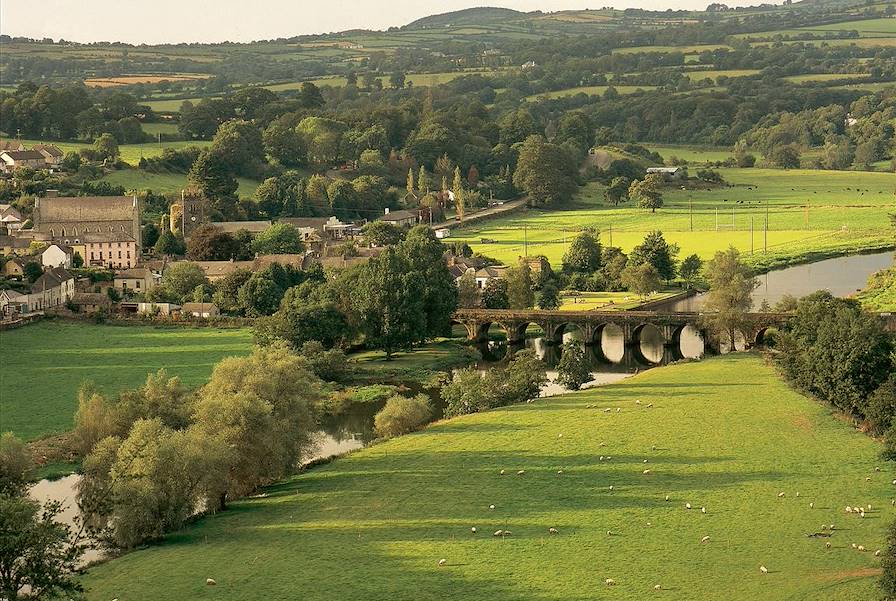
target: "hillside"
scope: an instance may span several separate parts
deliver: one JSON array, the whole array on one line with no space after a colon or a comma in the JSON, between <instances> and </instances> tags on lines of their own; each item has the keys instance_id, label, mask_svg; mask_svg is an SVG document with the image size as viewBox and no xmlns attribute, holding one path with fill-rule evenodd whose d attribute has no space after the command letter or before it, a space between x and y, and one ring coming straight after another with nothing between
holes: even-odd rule
<instances>
[{"instance_id":1,"label":"hillside","mask_svg":"<svg viewBox=\"0 0 896 601\"><path fill-rule=\"evenodd\" d=\"M523 17L526 13L506 8L492 7L476 7L429 16L413 21L401 29L416 29L470 25L481 25L493 22L498 22Z\"/></svg>"},{"instance_id":2,"label":"hillside","mask_svg":"<svg viewBox=\"0 0 896 601\"><path fill-rule=\"evenodd\" d=\"M92 569L85 579L89 599L169 600L196 599L416 600L421 599L518 600L645 599L722 601L834 600L866 601L875 595L879 561L872 553L883 545L886 525L891 521L892 468L878 460L879 444L829 414L826 408L790 390L757 355L737 355L655 369L617 384L434 424L422 432L377 445L303 474L170 537L164 544L141 550ZM842 513L846 504L874 506L865 519ZM807 537L833 523L836 529L832 537ZM499 529L513 532L505 538L491 535ZM612 590L604 585L606 577L617 581ZM208 576L217 580L217 587L206 587Z\"/></svg>"}]
</instances>

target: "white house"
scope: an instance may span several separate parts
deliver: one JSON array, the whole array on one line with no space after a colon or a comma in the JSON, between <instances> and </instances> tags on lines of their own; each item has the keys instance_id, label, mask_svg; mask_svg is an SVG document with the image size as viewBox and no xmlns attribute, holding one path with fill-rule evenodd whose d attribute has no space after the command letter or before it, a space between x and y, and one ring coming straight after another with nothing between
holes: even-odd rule
<instances>
[{"instance_id":1,"label":"white house","mask_svg":"<svg viewBox=\"0 0 896 601\"><path fill-rule=\"evenodd\" d=\"M41 254L41 264L45 267L53 267L70 268L72 265L73 250L69 247L56 244L50 244Z\"/></svg>"},{"instance_id":2,"label":"white house","mask_svg":"<svg viewBox=\"0 0 896 601\"><path fill-rule=\"evenodd\" d=\"M73 296L75 292L75 277L65 269L57 267L50 267L32 284L31 291L27 296L27 307L30 312L59 307L68 302Z\"/></svg>"}]
</instances>

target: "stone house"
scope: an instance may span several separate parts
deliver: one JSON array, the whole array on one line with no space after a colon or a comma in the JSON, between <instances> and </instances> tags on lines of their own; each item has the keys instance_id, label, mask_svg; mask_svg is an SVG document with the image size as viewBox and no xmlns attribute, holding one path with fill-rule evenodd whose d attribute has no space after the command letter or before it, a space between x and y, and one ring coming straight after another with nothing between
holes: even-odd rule
<instances>
[{"instance_id":1,"label":"stone house","mask_svg":"<svg viewBox=\"0 0 896 601\"><path fill-rule=\"evenodd\" d=\"M219 316L220 312L217 306L212 303L203 303L189 302L183 304L181 308L182 315L185 315L200 318L210 318Z\"/></svg>"},{"instance_id":2,"label":"stone house","mask_svg":"<svg viewBox=\"0 0 896 601\"><path fill-rule=\"evenodd\" d=\"M145 267L136 267L116 272L113 281L114 288L124 293L132 292L135 293L143 293L152 288L158 283L159 277L154 274L151 270Z\"/></svg>"},{"instance_id":3,"label":"stone house","mask_svg":"<svg viewBox=\"0 0 896 601\"><path fill-rule=\"evenodd\" d=\"M138 261L138 246L136 240L130 235L124 232L116 231L112 232L90 233L81 235L85 248L85 263L92 266L102 266L112 269L129 269L135 267Z\"/></svg>"},{"instance_id":4,"label":"stone house","mask_svg":"<svg viewBox=\"0 0 896 601\"><path fill-rule=\"evenodd\" d=\"M487 266L479 269L475 272L475 276L478 289L484 289L489 281L493 279L503 279L507 268L502 266Z\"/></svg>"},{"instance_id":5,"label":"stone house","mask_svg":"<svg viewBox=\"0 0 896 601\"><path fill-rule=\"evenodd\" d=\"M381 220L390 223L399 227L412 227L418 223L419 223L419 215L417 211L407 210L390 211L387 207L385 213L380 219Z\"/></svg>"},{"instance_id":6,"label":"stone house","mask_svg":"<svg viewBox=\"0 0 896 601\"><path fill-rule=\"evenodd\" d=\"M74 253L73 248L53 243L41 253L41 264L45 267L60 267L68 269L72 266L72 260Z\"/></svg>"},{"instance_id":7,"label":"stone house","mask_svg":"<svg viewBox=\"0 0 896 601\"><path fill-rule=\"evenodd\" d=\"M31 150L9 150L0 152L0 172L7 173L11 173L17 169L24 168L41 169L46 168L46 164L44 155L37 151Z\"/></svg>"},{"instance_id":8,"label":"stone house","mask_svg":"<svg viewBox=\"0 0 896 601\"><path fill-rule=\"evenodd\" d=\"M687 179L688 175L687 167L683 166L674 166L670 167L651 167L647 168L646 172L648 175L653 174L661 174L666 181L671 181Z\"/></svg>"},{"instance_id":9,"label":"stone house","mask_svg":"<svg viewBox=\"0 0 896 601\"><path fill-rule=\"evenodd\" d=\"M3 274L7 277L21 278L24 274L24 268L27 263L32 262L20 257L13 257L5 262L3 269Z\"/></svg>"},{"instance_id":10,"label":"stone house","mask_svg":"<svg viewBox=\"0 0 896 601\"><path fill-rule=\"evenodd\" d=\"M28 295L28 307L31 312L63 306L72 298L75 292L75 278L66 270L62 268L50 267L31 285L31 291Z\"/></svg>"},{"instance_id":11,"label":"stone house","mask_svg":"<svg viewBox=\"0 0 896 601\"><path fill-rule=\"evenodd\" d=\"M40 153L44 157L45 165L49 169L54 170L59 168L64 157L64 153L57 146L50 144L37 144L33 146L32 150Z\"/></svg>"},{"instance_id":12,"label":"stone house","mask_svg":"<svg viewBox=\"0 0 896 601\"><path fill-rule=\"evenodd\" d=\"M112 302L108 295L103 293L79 292L75 292L70 302L79 312L88 313L94 313L101 310L109 311L112 306Z\"/></svg>"},{"instance_id":13,"label":"stone house","mask_svg":"<svg viewBox=\"0 0 896 601\"><path fill-rule=\"evenodd\" d=\"M136 260L136 250L142 247L141 236L140 206L136 196L110 196L58 197L55 191L48 190L45 198L36 198L33 213L34 231L55 241L69 246L85 242L88 234L113 234L120 237L129 236L133 241L135 249L131 256ZM85 263L90 264L89 255L84 257ZM102 264L106 264L108 257L106 253ZM120 240L108 240L115 243ZM93 260L99 260L97 255Z\"/></svg>"},{"instance_id":14,"label":"stone house","mask_svg":"<svg viewBox=\"0 0 896 601\"><path fill-rule=\"evenodd\" d=\"M17 315L23 312L27 312L27 295L11 289L0 290L0 317L7 318Z\"/></svg>"}]
</instances>

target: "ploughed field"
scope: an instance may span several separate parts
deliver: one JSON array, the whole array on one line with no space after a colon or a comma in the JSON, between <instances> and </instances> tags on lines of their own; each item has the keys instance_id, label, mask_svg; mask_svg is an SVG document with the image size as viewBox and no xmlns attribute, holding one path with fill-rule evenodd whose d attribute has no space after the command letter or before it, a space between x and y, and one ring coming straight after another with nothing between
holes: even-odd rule
<instances>
[{"instance_id":1,"label":"ploughed field","mask_svg":"<svg viewBox=\"0 0 896 601\"><path fill-rule=\"evenodd\" d=\"M874 598L880 562L873 552L883 546L886 526L894 518L892 468L878 458L880 445L832 415L827 408L790 390L757 355L737 354L652 370L616 384L433 424L421 432L370 447L267 489L263 496L235 503L228 511L201 520L159 544L94 567L84 579L89 599L168 600L195 599L417 600L421 599L666 600L866 600ZM865 517L843 511L846 505L866 507Z\"/></svg>"},{"instance_id":2,"label":"ploughed field","mask_svg":"<svg viewBox=\"0 0 896 601\"><path fill-rule=\"evenodd\" d=\"M721 168L717 170L731 186L700 190L681 190L674 185L664 188L664 207L653 213L628 200L615 208L603 199L603 186L593 183L582 187L570 207L564 210L532 210L470 225L452 232L452 240L466 240L475 251L511 264L524 254L527 243L529 256L544 254L554 266L559 266L569 243L585 227L600 229L602 243L609 244L612 230L612 244L628 252L651 230L660 229L668 240L681 246L680 260L693 252L705 259L733 244L747 255L747 260L760 267L770 267L820 256L893 246L893 239L888 216L896 202L896 180L892 173L841 171ZM769 223L767 241L763 232L767 210Z\"/></svg>"},{"instance_id":3,"label":"ploughed field","mask_svg":"<svg viewBox=\"0 0 896 601\"><path fill-rule=\"evenodd\" d=\"M224 357L248 354L251 350L251 334L248 329L186 328L165 328L149 326L114 326L46 321L1 333L4 355L0 396L0 431L11 431L25 440L70 430L73 424L73 416L78 406L77 394L82 381L91 380L101 391L113 394L122 389L138 387L144 383L148 374L163 368L190 386L198 386L206 382L215 364Z\"/></svg>"}]
</instances>

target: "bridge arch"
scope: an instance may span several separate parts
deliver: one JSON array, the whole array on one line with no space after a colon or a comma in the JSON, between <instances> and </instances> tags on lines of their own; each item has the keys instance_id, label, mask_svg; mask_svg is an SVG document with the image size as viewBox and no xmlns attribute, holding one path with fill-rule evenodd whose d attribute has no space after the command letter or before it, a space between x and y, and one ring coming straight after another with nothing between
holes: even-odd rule
<instances>
[{"instance_id":1,"label":"bridge arch","mask_svg":"<svg viewBox=\"0 0 896 601\"><path fill-rule=\"evenodd\" d=\"M644 352L645 332L650 331L654 331L658 336L660 344L660 348L664 348L668 342L662 327L652 323L646 322L642 322L632 328L630 347L633 355L637 361L646 365L657 365L662 363L663 359L662 354L657 357L650 357Z\"/></svg>"}]
</instances>

